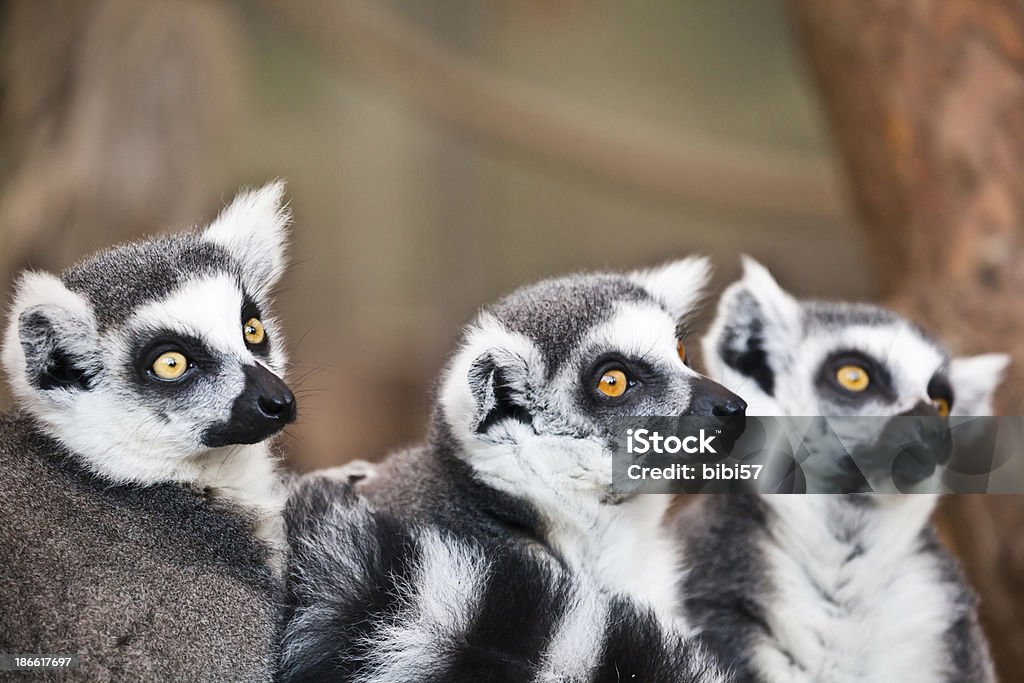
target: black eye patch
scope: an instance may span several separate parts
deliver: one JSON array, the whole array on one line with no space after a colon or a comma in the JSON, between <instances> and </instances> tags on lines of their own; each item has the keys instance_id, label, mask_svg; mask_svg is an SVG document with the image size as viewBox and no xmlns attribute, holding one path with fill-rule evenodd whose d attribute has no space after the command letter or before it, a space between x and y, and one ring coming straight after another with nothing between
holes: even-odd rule
<instances>
[{"instance_id":1,"label":"black eye patch","mask_svg":"<svg viewBox=\"0 0 1024 683\"><path fill-rule=\"evenodd\" d=\"M257 303L247 293L244 297L241 311L240 320L243 324L251 318L256 318L262 320L262 311Z\"/></svg>"},{"instance_id":2,"label":"black eye patch","mask_svg":"<svg viewBox=\"0 0 1024 683\"><path fill-rule=\"evenodd\" d=\"M819 393L835 401L853 405L871 401L880 401L891 404L896 402L897 396L890 373L884 365L864 353L854 350L844 350L830 353L821 365L815 377L815 385ZM868 379L867 387L861 391L852 392L840 384L838 377L839 370L847 366L852 366L863 369L867 373Z\"/></svg>"},{"instance_id":3,"label":"black eye patch","mask_svg":"<svg viewBox=\"0 0 1024 683\"><path fill-rule=\"evenodd\" d=\"M592 364L585 367L580 376L580 387L585 403L594 408L626 407L642 396L657 392L665 388L666 380L651 363L641 358L629 358L617 352L610 352L599 355ZM621 371L629 383L628 389L619 396L611 397L600 392L599 387L603 376L612 371Z\"/></svg>"},{"instance_id":4,"label":"black eye patch","mask_svg":"<svg viewBox=\"0 0 1024 683\"><path fill-rule=\"evenodd\" d=\"M946 401L949 407L952 407L954 402L954 393L949 379L944 370L940 370L931 377L927 389L928 396L933 399L941 399Z\"/></svg>"},{"instance_id":5,"label":"black eye patch","mask_svg":"<svg viewBox=\"0 0 1024 683\"><path fill-rule=\"evenodd\" d=\"M245 293L240 317L241 329L243 331L250 320L255 319L262 325L262 311L258 304L247 294ZM269 331L262 327L262 339L257 343L252 343L246 338L246 343L250 351L256 355L262 357L268 356L270 351L270 339Z\"/></svg>"},{"instance_id":6,"label":"black eye patch","mask_svg":"<svg viewBox=\"0 0 1024 683\"><path fill-rule=\"evenodd\" d=\"M205 373L216 372L217 362L202 341L195 337L181 334L168 330L160 330L140 335L133 353L133 366L139 382L147 386L179 387L186 383L185 381L175 383L155 382L152 373L153 365L161 355L170 352L176 352L184 355L190 365Z\"/></svg>"}]
</instances>

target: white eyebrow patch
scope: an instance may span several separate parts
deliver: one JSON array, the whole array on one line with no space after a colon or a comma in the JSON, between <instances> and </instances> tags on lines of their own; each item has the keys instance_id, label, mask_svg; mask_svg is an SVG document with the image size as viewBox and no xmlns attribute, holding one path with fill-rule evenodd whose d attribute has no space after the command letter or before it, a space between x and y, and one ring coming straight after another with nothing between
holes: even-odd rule
<instances>
[{"instance_id":1,"label":"white eyebrow patch","mask_svg":"<svg viewBox=\"0 0 1024 683\"><path fill-rule=\"evenodd\" d=\"M148 304L133 315L128 324L130 328L166 329L184 336L192 336L202 340L211 350L231 354L246 352L240 316L243 302L243 294L236 280L228 274L219 274L187 281L162 300Z\"/></svg>"},{"instance_id":2,"label":"white eyebrow patch","mask_svg":"<svg viewBox=\"0 0 1024 683\"><path fill-rule=\"evenodd\" d=\"M678 357L675 321L661 307L648 303L623 302L617 305L614 313L608 321L598 326L588 334L580 348L585 349L595 345L613 349L627 356L658 358L682 362Z\"/></svg>"}]
</instances>

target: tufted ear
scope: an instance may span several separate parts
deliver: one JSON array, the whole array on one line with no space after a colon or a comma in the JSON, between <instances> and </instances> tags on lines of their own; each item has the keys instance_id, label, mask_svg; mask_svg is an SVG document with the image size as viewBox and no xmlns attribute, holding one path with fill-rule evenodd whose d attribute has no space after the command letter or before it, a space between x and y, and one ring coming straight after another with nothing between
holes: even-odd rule
<instances>
[{"instance_id":1,"label":"tufted ear","mask_svg":"<svg viewBox=\"0 0 1024 683\"><path fill-rule=\"evenodd\" d=\"M950 364L950 381L953 389L954 399L951 414L962 416L987 416L993 414L993 397L1003 378L1004 373L1010 361L1008 354L993 353L969 357L961 357L953 359Z\"/></svg>"},{"instance_id":2,"label":"tufted ear","mask_svg":"<svg viewBox=\"0 0 1024 683\"><path fill-rule=\"evenodd\" d=\"M801 333L800 303L781 288L767 270L753 259L743 256L744 273L741 279L727 288L720 299L716 317L708 334L703 341L705 361L714 377L720 378L723 365L745 377L754 380L762 391L769 396L774 395L774 376L779 367L778 359L784 358Z\"/></svg>"},{"instance_id":3,"label":"tufted ear","mask_svg":"<svg viewBox=\"0 0 1024 683\"><path fill-rule=\"evenodd\" d=\"M530 412L533 378L544 376L545 364L535 345L523 335L509 330L488 312L483 312L466 328L463 342L442 375L440 386L439 407L443 418L453 431L454 436L462 440L472 440L492 432L492 437L499 440L510 438L510 434L499 434L494 428L500 423L514 427L506 418L531 425L533 418Z\"/></svg>"},{"instance_id":4,"label":"tufted ear","mask_svg":"<svg viewBox=\"0 0 1024 683\"><path fill-rule=\"evenodd\" d=\"M702 256L694 256L670 262L654 268L638 271L630 274L630 278L644 288L656 299L662 303L677 322L682 322L694 312L703 297L705 288L709 280L711 269L708 259Z\"/></svg>"},{"instance_id":5,"label":"tufted ear","mask_svg":"<svg viewBox=\"0 0 1024 683\"><path fill-rule=\"evenodd\" d=\"M470 366L467 377L474 405L473 431L478 434L486 433L491 427L507 419L512 419L527 424L532 424L532 419L524 399L527 387L527 367L524 359L505 349L496 348L483 353L474 360Z\"/></svg>"},{"instance_id":6,"label":"tufted ear","mask_svg":"<svg viewBox=\"0 0 1024 683\"><path fill-rule=\"evenodd\" d=\"M16 395L24 399L36 392L75 391L88 390L99 368L96 351L97 328L91 307L81 296L67 289L57 277L47 273L26 273L18 282L3 345L3 359L11 385Z\"/></svg>"},{"instance_id":7,"label":"tufted ear","mask_svg":"<svg viewBox=\"0 0 1024 683\"><path fill-rule=\"evenodd\" d=\"M267 295L285 270L288 229L291 217L289 209L283 202L285 183L279 179L258 189L240 192L203 233L205 238L224 247L242 266L246 286L253 295L261 298Z\"/></svg>"}]
</instances>

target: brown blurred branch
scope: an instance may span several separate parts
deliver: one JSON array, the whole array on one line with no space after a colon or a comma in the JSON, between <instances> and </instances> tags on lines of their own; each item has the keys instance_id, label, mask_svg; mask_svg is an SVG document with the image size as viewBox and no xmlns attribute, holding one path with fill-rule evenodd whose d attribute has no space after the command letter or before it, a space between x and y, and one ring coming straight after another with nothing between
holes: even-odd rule
<instances>
[{"instance_id":1,"label":"brown blurred branch","mask_svg":"<svg viewBox=\"0 0 1024 683\"><path fill-rule=\"evenodd\" d=\"M742 147L673 130L660 130L586 109L559 96L504 75L443 46L378 4L357 0L311 0L299 3L288 0L266 0L267 4L286 19L330 59L341 65L354 65L374 79L392 89L434 118L486 141L622 187L714 207L780 214L791 217L830 218L843 215L833 170L828 160L795 156L783 152Z\"/></svg>"},{"instance_id":2,"label":"brown blurred branch","mask_svg":"<svg viewBox=\"0 0 1024 683\"><path fill-rule=\"evenodd\" d=\"M1016 0L933 0L911 3L886 0L791 0L793 15L819 85L851 182L851 189L889 302L923 323L961 352L1009 351L1015 360L1000 401L1003 413L1019 414L1024 401L1024 158L1024 6ZM1024 666L1024 496L958 497L946 500L945 513L952 539L982 597L984 621L1004 680L1022 680Z\"/></svg>"}]
</instances>

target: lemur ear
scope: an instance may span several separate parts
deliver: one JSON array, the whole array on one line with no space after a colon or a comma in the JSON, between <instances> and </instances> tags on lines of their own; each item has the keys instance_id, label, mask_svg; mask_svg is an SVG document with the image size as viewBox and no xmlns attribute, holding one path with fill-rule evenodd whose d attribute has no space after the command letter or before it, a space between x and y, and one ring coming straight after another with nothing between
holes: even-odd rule
<instances>
[{"instance_id":1,"label":"lemur ear","mask_svg":"<svg viewBox=\"0 0 1024 683\"><path fill-rule=\"evenodd\" d=\"M477 357L470 366L467 377L475 408L473 419L473 431L478 434L486 433L492 426L506 419L513 419L528 425L533 421L523 397L527 388L527 367L524 359L505 349L494 348Z\"/></svg>"},{"instance_id":2,"label":"lemur ear","mask_svg":"<svg viewBox=\"0 0 1024 683\"><path fill-rule=\"evenodd\" d=\"M204 232L205 238L222 246L238 261L242 264L246 285L254 296L266 296L285 270L288 229L291 218L290 212L283 200L285 183L278 179L258 189L240 192Z\"/></svg>"},{"instance_id":3,"label":"lemur ear","mask_svg":"<svg viewBox=\"0 0 1024 683\"><path fill-rule=\"evenodd\" d=\"M994 353L953 359L950 364L950 382L953 388L954 400L951 414L962 416L985 416L993 414L993 401L994 395L1000 384L1011 358L1008 354Z\"/></svg>"},{"instance_id":4,"label":"lemur ear","mask_svg":"<svg viewBox=\"0 0 1024 683\"><path fill-rule=\"evenodd\" d=\"M694 256L670 262L654 268L633 272L630 277L664 305L679 323L692 313L703 297L711 272L710 261L704 256Z\"/></svg>"},{"instance_id":5,"label":"lemur ear","mask_svg":"<svg viewBox=\"0 0 1024 683\"><path fill-rule=\"evenodd\" d=\"M25 398L38 391L49 392L56 390L88 390L100 366L96 352L97 328L91 307L81 296L67 289L58 278L47 273L26 273L18 283L3 346L3 360L15 395Z\"/></svg>"},{"instance_id":6,"label":"lemur ear","mask_svg":"<svg viewBox=\"0 0 1024 683\"><path fill-rule=\"evenodd\" d=\"M754 380L764 393L774 396L774 375L791 351L792 346L800 334L800 306L796 299L783 290L764 267L745 255L742 259L744 271L741 279L727 288L720 299L715 320L703 341L705 361L712 376L721 378L725 366L745 377Z\"/></svg>"}]
</instances>

